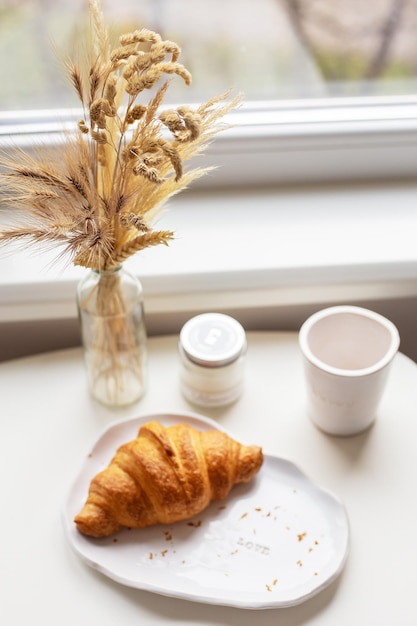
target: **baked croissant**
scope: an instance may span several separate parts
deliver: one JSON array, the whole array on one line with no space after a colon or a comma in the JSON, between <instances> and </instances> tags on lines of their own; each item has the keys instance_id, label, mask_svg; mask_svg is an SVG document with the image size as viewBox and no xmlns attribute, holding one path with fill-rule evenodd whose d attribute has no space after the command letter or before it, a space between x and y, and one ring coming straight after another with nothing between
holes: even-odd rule
<instances>
[{"instance_id":1,"label":"baked croissant","mask_svg":"<svg viewBox=\"0 0 417 626\"><path fill-rule=\"evenodd\" d=\"M79 531L87 536L98 537L110 536L124 526L131 528L142 528L159 523L168 524L188 519L204 510L212 500L221 500L226 498L234 484L248 482L259 470L263 461L262 449L258 447L242 445L220 431L201 432L185 424L174 425L166 428L156 421L150 421L141 427L136 439L121 446L107 468L92 479L86 503L74 520Z\"/></svg>"}]
</instances>

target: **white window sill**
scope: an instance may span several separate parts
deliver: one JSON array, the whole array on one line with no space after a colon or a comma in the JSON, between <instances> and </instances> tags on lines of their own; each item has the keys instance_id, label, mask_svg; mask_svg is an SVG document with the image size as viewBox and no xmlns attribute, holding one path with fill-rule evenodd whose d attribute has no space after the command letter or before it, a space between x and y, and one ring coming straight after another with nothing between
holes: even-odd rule
<instances>
[{"instance_id":1,"label":"white window sill","mask_svg":"<svg viewBox=\"0 0 417 626\"><path fill-rule=\"evenodd\" d=\"M308 187L186 192L172 200L159 225L176 231L176 238L169 248L159 247L142 252L127 263L143 280L147 316L173 314L218 309L234 311L327 302L417 297L417 183L408 182L378 183L372 184L348 184ZM0 258L0 322L67 319L76 317L75 296L77 282L86 270L63 265L48 267L53 255L34 251L4 254Z\"/></svg>"}]
</instances>

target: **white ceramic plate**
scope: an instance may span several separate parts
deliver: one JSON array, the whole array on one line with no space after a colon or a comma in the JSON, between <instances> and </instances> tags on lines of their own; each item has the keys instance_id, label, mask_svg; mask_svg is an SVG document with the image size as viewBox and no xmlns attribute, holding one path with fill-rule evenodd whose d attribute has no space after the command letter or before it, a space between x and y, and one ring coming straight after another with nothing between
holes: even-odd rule
<instances>
[{"instance_id":1,"label":"white ceramic plate","mask_svg":"<svg viewBox=\"0 0 417 626\"><path fill-rule=\"evenodd\" d=\"M103 433L84 462L64 505L64 526L72 547L91 566L121 584L170 596L200 602L254 609L292 606L308 599L323 589L340 574L347 556L349 533L348 519L343 505L334 495L316 486L292 462L267 455L259 473L249 485L236 485L225 501L212 503L209 508L191 520L167 526L160 525L146 529L124 530L109 538L99 539L86 538L76 530L73 519L84 503L91 478L108 464L118 446L136 437L140 425L155 418L166 426L184 421L201 430L221 429L217 423L195 414L164 414L143 416L114 424Z\"/></svg>"}]
</instances>

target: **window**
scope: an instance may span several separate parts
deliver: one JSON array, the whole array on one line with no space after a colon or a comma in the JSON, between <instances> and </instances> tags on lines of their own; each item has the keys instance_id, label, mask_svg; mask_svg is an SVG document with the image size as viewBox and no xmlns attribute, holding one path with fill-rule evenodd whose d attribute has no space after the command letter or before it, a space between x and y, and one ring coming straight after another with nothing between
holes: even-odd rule
<instances>
[{"instance_id":1,"label":"window","mask_svg":"<svg viewBox=\"0 0 417 626\"><path fill-rule=\"evenodd\" d=\"M231 86L244 93L246 101L294 99L298 98L411 94L415 92L417 71L417 0L373 0L367 3L357 0L231 0L123 0L115 3L110 0L102 0L103 12L114 34L145 26L180 44L183 50L182 60L193 75L193 85L186 97L199 101ZM88 26L85 0L3 0L0 10L0 69L3 88L0 95L0 110L50 109L73 106L72 92L62 78L60 62L80 47ZM179 83L172 96L184 99L184 87Z\"/></svg>"},{"instance_id":2,"label":"window","mask_svg":"<svg viewBox=\"0 0 417 626\"><path fill-rule=\"evenodd\" d=\"M216 184L248 182L272 182L360 176L410 176L416 138L416 116L417 39L414 35L417 24L417 0L374 0L364 5L361 0L258 0L121 0L102 0L103 11L112 31L118 33L144 25L179 43L183 48L182 60L194 75L191 89L175 79L168 95L176 101L200 101L231 87L244 94L244 107L233 116L234 131L220 136L212 150L213 161L223 166ZM80 48L87 29L85 0L4 0L0 9L0 75L3 88L0 93L0 135L30 145L40 137L52 140L65 120L73 123L77 118L74 110L79 103L63 76L61 62ZM381 162L377 169L373 156L376 149Z\"/></svg>"},{"instance_id":3,"label":"window","mask_svg":"<svg viewBox=\"0 0 417 626\"><path fill-rule=\"evenodd\" d=\"M206 156L206 162L220 167L195 185L196 193L175 200L176 208L166 216L166 226L180 233L171 250L154 250L138 259L138 271L144 279L148 312L152 313L156 331L174 329L163 321L172 311L184 320L192 310L216 307L242 311L262 306L267 319L276 319L275 308L342 299L415 296L414 246L416 185L342 189L281 189L278 184L415 178L417 158L417 0L254 0L102 0L106 21L114 22L114 31L121 32L144 25L179 43L183 49L182 60L194 76L190 90L176 80L171 95L175 101L200 101L231 87L244 93L244 105L231 116L232 128L218 136ZM62 125L76 123L78 102L62 76L60 62L81 43L87 26L83 14L88 0L2 0L0 12L0 146L12 140L29 149L33 143L59 141ZM58 274L44 271L48 262L38 256L29 260L24 256L14 259L0 258L0 322L54 319L75 317L73 291L79 276L78 267ZM235 229L232 244L214 220L206 227L200 215L212 209L225 228ZM394 249L387 242L399 219L402 225ZM355 238L354 221L360 218L361 232L354 245L341 232ZM255 232L252 223L254 206L258 210ZM306 229L311 229L318 243L314 245ZM398 204L400 212L390 214L390 206ZM248 193L239 189L243 185L254 185ZM300 240L299 223L305 224ZM199 198L199 186L207 187ZM269 246L262 246L266 233Z\"/></svg>"}]
</instances>

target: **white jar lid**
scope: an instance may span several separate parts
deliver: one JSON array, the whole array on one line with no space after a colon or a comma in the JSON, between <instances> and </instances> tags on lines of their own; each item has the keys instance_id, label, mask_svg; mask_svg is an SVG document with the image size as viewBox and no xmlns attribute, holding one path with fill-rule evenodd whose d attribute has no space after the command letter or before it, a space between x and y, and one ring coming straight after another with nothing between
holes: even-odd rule
<instances>
[{"instance_id":1,"label":"white jar lid","mask_svg":"<svg viewBox=\"0 0 417 626\"><path fill-rule=\"evenodd\" d=\"M232 363L246 350L246 337L244 329L238 321L231 317L220 313L205 313L192 318L181 328L179 343L180 347L188 358L195 363L207 367L220 367Z\"/></svg>"}]
</instances>

